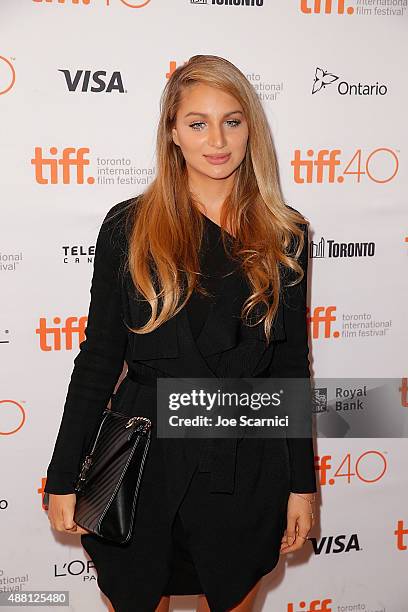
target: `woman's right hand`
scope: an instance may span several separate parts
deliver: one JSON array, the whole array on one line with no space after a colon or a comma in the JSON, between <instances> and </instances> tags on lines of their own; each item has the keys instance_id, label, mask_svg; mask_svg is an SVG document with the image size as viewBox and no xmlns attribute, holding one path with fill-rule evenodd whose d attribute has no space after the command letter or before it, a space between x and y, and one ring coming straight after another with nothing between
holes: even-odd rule
<instances>
[{"instance_id":1,"label":"woman's right hand","mask_svg":"<svg viewBox=\"0 0 408 612\"><path fill-rule=\"evenodd\" d=\"M80 534L89 534L91 532L81 527L75 523L73 519L76 501L76 493L64 494L53 494L49 493L49 504L44 507L47 511L51 527L57 531L75 535Z\"/></svg>"}]
</instances>

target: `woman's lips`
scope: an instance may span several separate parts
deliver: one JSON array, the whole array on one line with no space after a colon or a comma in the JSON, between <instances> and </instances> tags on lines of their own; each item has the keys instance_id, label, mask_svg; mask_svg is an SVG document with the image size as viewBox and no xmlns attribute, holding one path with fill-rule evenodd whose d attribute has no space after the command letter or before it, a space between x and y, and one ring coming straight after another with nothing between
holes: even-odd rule
<instances>
[{"instance_id":1,"label":"woman's lips","mask_svg":"<svg viewBox=\"0 0 408 612\"><path fill-rule=\"evenodd\" d=\"M231 154L226 154L228 155L219 155L215 156L207 155L204 156L207 160L209 163L217 165L225 163L230 159Z\"/></svg>"}]
</instances>

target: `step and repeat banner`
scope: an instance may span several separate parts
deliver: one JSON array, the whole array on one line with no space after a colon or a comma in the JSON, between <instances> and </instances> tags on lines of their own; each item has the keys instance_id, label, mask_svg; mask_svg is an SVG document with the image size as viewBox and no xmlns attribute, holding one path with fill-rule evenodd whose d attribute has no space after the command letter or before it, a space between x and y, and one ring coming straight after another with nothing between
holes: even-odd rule
<instances>
[{"instance_id":1,"label":"step and repeat banner","mask_svg":"<svg viewBox=\"0 0 408 612\"><path fill-rule=\"evenodd\" d=\"M264 577L256 609L271 612L406 612L408 608L408 457L406 420L408 415L407 304L408 219L407 214L407 95L408 9L406 0L17 0L2 0L0 7L1 302L0 485L0 591L69 590L71 611L104 611L110 606L96 584L97 572L76 537L62 535L51 530L41 496L88 305L96 235L106 212L116 203L141 193L155 176L154 145L161 91L175 68L197 53L220 55L235 63L251 82L265 108L276 145L285 200L310 220L309 320L312 375L318 378L316 421L329 412L336 414L336 427L319 428L315 461L319 492L316 524L301 552L282 557L274 571ZM380 395L377 428L369 429L369 397L384 388L384 381L393 381L395 393ZM172 610L195 610L195 597L174 597ZM367 429L347 427L349 415L359 412Z\"/></svg>"}]
</instances>

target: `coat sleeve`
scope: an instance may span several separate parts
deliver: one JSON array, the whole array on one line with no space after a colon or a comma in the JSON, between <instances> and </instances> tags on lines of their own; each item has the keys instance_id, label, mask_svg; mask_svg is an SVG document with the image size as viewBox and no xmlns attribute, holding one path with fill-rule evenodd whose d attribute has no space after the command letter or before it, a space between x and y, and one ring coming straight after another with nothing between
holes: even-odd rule
<instances>
[{"instance_id":1,"label":"coat sleeve","mask_svg":"<svg viewBox=\"0 0 408 612\"><path fill-rule=\"evenodd\" d=\"M284 315L286 335L286 340L277 342L269 374L279 378L298 378L307 379L307 388L311 390L310 383L309 352L306 313L308 258L309 245L307 225L302 224L305 239L299 262L304 271L304 276L301 282L293 286L284 289ZM286 438L288 446L291 476L291 492L308 493L316 492L316 479L314 463L314 455L313 438L305 437L290 438ZM302 409L307 409L312 419L311 403L307 401L302 405Z\"/></svg>"},{"instance_id":2,"label":"coat sleeve","mask_svg":"<svg viewBox=\"0 0 408 612\"><path fill-rule=\"evenodd\" d=\"M85 333L85 339L79 344L80 349L74 360L74 365L69 384L62 417L51 460L47 470L46 484L44 489L45 493L65 494L73 492L81 461L87 450L102 414L108 403L123 368L127 339L127 329L123 322L119 281L120 260L121 256L117 231L118 223L110 219L120 205L117 204L109 210L99 230L94 256L93 273L90 291L91 296Z\"/></svg>"}]
</instances>

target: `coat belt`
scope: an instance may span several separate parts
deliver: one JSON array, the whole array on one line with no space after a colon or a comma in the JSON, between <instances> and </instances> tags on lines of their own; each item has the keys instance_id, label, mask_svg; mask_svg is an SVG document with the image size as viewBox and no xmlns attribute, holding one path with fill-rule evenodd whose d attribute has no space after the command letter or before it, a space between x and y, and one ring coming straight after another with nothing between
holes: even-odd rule
<instances>
[{"instance_id":1,"label":"coat belt","mask_svg":"<svg viewBox=\"0 0 408 612\"><path fill-rule=\"evenodd\" d=\"M200 458L198 468L198 472L210 472L210 491L216 493L228 493L232 494L234 492L238 438L212 438L203 440L202 452ZM129 368L127 375L129 379L140 384L149 386L156 387L157 383L157 377L142 375ZM253 387L242 380L242 383L246 389Z\"/></svg>"}]
</instances>

